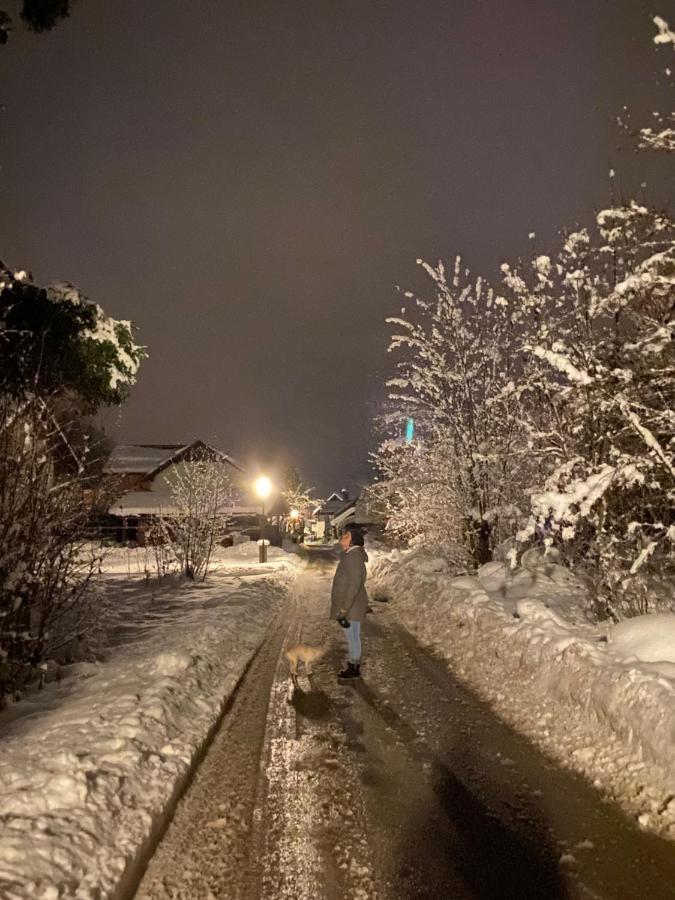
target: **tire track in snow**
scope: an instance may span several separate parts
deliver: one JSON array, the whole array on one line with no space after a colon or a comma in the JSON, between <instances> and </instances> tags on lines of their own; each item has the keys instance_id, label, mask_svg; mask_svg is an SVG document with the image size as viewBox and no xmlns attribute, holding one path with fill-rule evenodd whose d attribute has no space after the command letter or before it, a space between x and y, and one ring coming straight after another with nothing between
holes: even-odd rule
<instances>
[{"instance_id":1,"label":"tire track in snow","mask_svg":"<svg viewBox=\"0 0 675 900\"><path fill-rule=\"evenodd\" d=\"M137 900L213 900L224 897L241 900L249 896L251 823L259 773L258 760L265 732L268 695L272 673L278 661L289 615L287 600L232 700L230 710L223 721L189 787L178 805L171 823L149 864L135 896Z\"/></svg>"}]
</instances>

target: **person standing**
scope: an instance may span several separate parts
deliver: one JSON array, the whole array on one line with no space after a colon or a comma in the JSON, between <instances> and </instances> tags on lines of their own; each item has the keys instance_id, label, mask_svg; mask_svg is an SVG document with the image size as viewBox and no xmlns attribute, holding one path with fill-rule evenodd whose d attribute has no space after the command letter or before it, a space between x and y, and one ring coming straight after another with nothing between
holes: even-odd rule
<instances>
[{"instance_id":1,"label":"person standing","mask_svg":"<svg viewBox=\"0 0 675 900\"><path fill-rule=\"evenodd\" d=\"M358 526L349 524L345 527L339 541L342 552L334 576L331 593L331 618L341 622L345 630L348 647L348 662L346 667L338 673L338 679L360 678L361 648L361 626L367 613L368 601L365 587L367 554L364 548L364 533Z\"/></svg>"}]
</instances>

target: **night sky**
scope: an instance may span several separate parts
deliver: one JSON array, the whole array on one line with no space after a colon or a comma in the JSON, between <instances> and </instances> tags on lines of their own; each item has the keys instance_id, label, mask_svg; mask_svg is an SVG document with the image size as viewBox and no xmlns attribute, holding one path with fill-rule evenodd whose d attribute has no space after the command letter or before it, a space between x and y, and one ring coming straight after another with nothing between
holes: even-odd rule
<instances>
[{"instance_id":1,"label":"night sky","mask_svg":"<svg viewBox=\"0 0 675 900\"><path fill-rule=\"evenodd\" d=\"M558 227L588 221L614 191L666 205L666 160L632 153L613 120L625 102L639 125L650 123L659 74L674 54L654 50L652 12L675 21L674 4L623 0L384 2L271 2L79 0L68 20L44 36L15 31L0 52L1 259L15 268L30 268L38 282L70 279L115 317L133 319L150 353L128 406L105 420L115 442L174 443L199 438L267 467L294 461L307 481L323 493L367 479L372 417L382 401L388 365L386 316L399 311L395 285L419 286L416 257L452 259L459 251L473 270L491 276L502 259L553 250Z\"/></svg>"}]
</instances>

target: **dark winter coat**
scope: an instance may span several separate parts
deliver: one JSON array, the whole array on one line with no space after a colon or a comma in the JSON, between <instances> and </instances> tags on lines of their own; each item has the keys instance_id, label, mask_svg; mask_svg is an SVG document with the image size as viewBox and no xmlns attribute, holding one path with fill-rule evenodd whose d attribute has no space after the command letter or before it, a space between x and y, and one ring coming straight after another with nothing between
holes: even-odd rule
<instances>
[{"instance_id":1,"label":"dark winter coat","mask_svg":"<svg viewBox=\"0 0 675 900\"><path fill-rule=\"evenodd\" d=\"M365 587L367 554L363 547L355 546L342 553L334 576L331 594L331 618L335 619L339 612L345 612L350 621L364 622L368 606L368 599Z\"/></svg>"}]
</instances>

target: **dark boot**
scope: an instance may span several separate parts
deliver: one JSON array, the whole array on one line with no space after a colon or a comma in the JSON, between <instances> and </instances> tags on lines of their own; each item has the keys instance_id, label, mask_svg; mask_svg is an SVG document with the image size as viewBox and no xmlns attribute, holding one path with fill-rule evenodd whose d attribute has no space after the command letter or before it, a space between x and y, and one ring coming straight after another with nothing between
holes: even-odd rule
<instances>
[{"instance_id":1,"label":"dark boot","mask_svg":"<svg viewBox=\"0 0 675 900\"><path fill-rule=\"evenodd\" d=\"M360 677L360 665L349 662L346 668L339 672L337 677L340 679L349 679L356 678Z\"/></svg>"}]
</instances>

